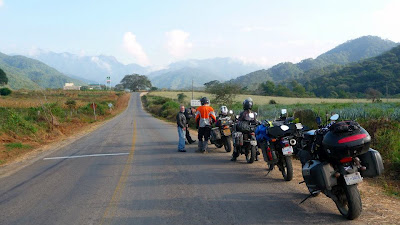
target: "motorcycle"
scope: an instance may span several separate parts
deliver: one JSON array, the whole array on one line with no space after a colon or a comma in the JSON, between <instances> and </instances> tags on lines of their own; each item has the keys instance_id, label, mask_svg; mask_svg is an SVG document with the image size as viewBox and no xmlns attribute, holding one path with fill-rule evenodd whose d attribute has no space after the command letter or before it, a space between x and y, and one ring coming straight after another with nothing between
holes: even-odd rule
<instances>
[{"instance_id":1,"label":"motorcycle","mask_svg":"<svg viewBox=\"0 0 400 225\"><path fill-rule=\"evenodd\" d=\"M233 122L230 116L226 116L228 117L219 117L217 122L218 126L214 128L212 128L210 142L216 146L217 148L221 148L223 145L225 148L226 152L231 152L232 148L232 130ZM233 114L232 110L230 110L229 115Z\"/></svg>"},{"instance_id":2,"label":"motorcycle","mask_svg":"<svg viewBox=\"0 0 400 225\"><path fill-rule=\"evenodd\" d=\"M236 121L232 135L233 139L234 150L234 154L235 154L237 158L240 154L244 154L248 163L253 163L257 158L257 154L258 150L257 146L257 142L255 134L255 130L258 124L258 123L255 119L256 116L255 113L249 113L250 121Z\"/></svg>"},{"instance_id":3,"label":"motorcycle","mask_svg":"<svg viewBox=\"0 0 400 225\"><path fill-rule=\"evenodd\" d=\"M293 122L288 124L283 124L279 126L272 126L267 129L267 134L270 138L270 140L266 142L266 145L262 146L263 152L266 156L267 162L269 166L269 172L273 170L276 165L281 172L285 181L290 181L293 177L293 168L292 163L291 156L294 152L294 147L297 143L295 134L304 127L300 123L294 124Z\"/></svg>"},{"instance_id":4,"label":"motorcycle","mask_svg":"<svg viewBox=\"0 0 400 225\"><path fill-rule=\"evenodd\" d=\"M301 150L300 159L302 163L302 173L304 181L309 191L310 195L301 202L302 203L312 196L316 196L321 192L334 201L340 213L347 219L352 220L360 216L362 209L362 204L359 190L357 184L363 181L363 177L375 177L381 175L384 169L382 159L379 152L370 148L371 137L368 132L357 123L353 121L349 121L335 122L340 118L337 113L330 118L331 124L326 127L321 127L321 119L317 116L317 122L320 128L305 133L302 145L305 148Z\"/></svg>"}]
</instances>

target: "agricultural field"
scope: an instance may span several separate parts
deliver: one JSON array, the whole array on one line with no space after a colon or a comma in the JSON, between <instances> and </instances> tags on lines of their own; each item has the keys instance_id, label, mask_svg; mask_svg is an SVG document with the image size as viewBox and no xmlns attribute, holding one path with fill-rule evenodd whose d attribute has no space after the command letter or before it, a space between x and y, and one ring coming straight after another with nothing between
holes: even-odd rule
<instances>
[{"instance_id":1,"label":"agricultural field","mask_svg":"<svg viewBox=\"0 0 400 225\"><path fill-rule=\"evenodd\" d=\"M270 100L275 100L277 104L289 105L294 104L310 104L333 103L370 103L372 100L362 99L341 99L319 98L306 98L284 97L267 96L251 95L236 95L235 101L240 102L249 97L251 97L256 105L260 105L269 104ZM156 91L151 93L151 95L165 97L175 99L177 98L177 94L184 93L190 100L192 96L192 92L166 91ZM199 99L204 96L210 97L212 100L213 96L207 93L203 92L194 92L193 99ZM400 102L400 99L387 99L389 100L384 99L383 102Z\"/></svg>"},{"instance_id":2,"label":"agricultural field","mask_svg":"<svg viewBox=\"0 0 400 225\"><path fill-rule=\"evenodd\" d=\"M8 162L21 155L45 144L56 141L84 129L92 124L109 119L123 110L127 107L130 95L122 92L98 91L73 91L50 90L46 91L14 91L10 96L0 96L0 165ZM91 106L92 102L96 104L96 118ZM109 103L113 105L109 109Z\"/></svg>"}]
</instances>

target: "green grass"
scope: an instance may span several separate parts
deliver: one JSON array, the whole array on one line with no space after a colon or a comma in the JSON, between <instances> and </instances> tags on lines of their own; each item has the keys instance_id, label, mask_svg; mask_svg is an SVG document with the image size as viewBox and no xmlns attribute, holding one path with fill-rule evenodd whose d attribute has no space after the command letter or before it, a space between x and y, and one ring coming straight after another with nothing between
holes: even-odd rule
<instances>
[{"instance_id":1,"label":"green grass","mask_svg":"<svg viewBox=\"0 0 400 225\"><path fill-rule=\"evenodd\" d=\"M7 150L10 151L16 149L28 149L32 148L32 146L23 144L18 142L16 143L10 143L4 144Z\"/></svg>"}]
</instances>

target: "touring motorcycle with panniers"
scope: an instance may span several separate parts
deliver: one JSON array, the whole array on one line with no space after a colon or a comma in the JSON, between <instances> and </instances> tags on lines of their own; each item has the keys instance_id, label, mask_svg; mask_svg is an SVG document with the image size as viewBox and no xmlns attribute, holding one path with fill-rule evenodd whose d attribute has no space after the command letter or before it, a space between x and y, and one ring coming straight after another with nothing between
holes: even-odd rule
<instances>
[{"instance_id":1,"label":"touring motorcycle with panniers","mask_svg":"<svg viewBox=\"0 0 400 225\"><path fill-rule=\"evenodd\" d=\"M299 152L300 158L302 165L302 174L306 185L311 194L300 203L302 203L310 197L316 196L321 192L323 193L334 201L340 213L346 218L350 220L356 219L361 214L362 208L361 197L357 185L363 181L363 177L375 177L381 175L384 169L382 159L379 152L370 148L371 137L367 131L354 121L347 121L335 122L340 118L337 113L330 118L331 122L328 126L321 126L321 118L317 116L317 122L319 125L319 129L306 132L302 141L302 148Z\"/></svg>"}]
</instances>

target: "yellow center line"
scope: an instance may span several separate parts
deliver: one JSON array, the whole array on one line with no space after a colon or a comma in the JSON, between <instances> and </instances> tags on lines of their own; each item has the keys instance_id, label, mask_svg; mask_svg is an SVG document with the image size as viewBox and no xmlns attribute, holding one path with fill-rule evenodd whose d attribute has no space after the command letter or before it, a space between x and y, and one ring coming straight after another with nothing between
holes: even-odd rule
<instances>
[{"instance_id":1,"label":"yellow center line","mask_svg":"<svg viewBox=\"0 0 400 225\"><path fill-rule=\"evenodd\" d=\"M110 202L109 203L106 209L100 224L105 224L105 220L107 217L111 223L111 221L112 217L113 218L116 211L116 207L120 199L125 186L128 175L132 165L135 148L136 136L136 123L134 120L133 124L133 128L132 145L128 158L123 171L114 192Z\"/></svg>"}]
</instances>

